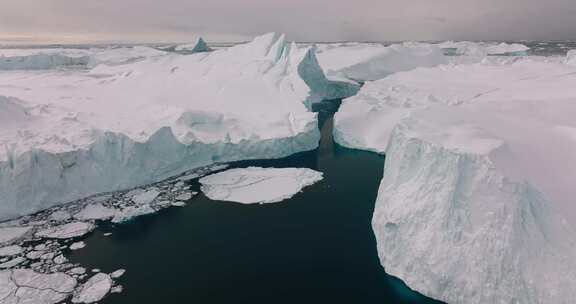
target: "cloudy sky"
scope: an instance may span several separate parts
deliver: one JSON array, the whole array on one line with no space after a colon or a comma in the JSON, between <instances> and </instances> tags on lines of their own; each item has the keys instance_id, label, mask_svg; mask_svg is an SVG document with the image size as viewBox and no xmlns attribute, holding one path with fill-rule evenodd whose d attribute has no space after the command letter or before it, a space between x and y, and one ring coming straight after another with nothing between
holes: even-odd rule
<instances>
[{"instance_id":1,"label":"cloudy sky","mask_svg":"<svg viewBox=\"0 0 576 304\"><path fill-rule=\"evenodd\" d=\"M541 40L576 39L576 0L339 0L0 0L0 40L23 41L51 41L72 42L121 41L178 42L190 40L193 36L203 36L210 41L241 41L262 33L272 31L285 32L291 40L306 41L341 41L345 40L366 41L405 40Z\"/></svg>"}]
</instances>

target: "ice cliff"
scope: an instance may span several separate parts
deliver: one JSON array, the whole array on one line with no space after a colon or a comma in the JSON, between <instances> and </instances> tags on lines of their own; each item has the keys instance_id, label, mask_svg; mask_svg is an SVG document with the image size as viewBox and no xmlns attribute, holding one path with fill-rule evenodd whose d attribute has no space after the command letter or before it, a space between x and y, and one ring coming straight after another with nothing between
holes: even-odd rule
<instances>
[{"instance_id":1,"label":"ice cliff","mask_svg":"<svg viewBox=\"0 0 576 304\"><path fill-rule=\"evenodd\" d=\"M98 65L92 69L77 71L57 70L39 71L21 70L0 72L0 112L3 116L0 125L0 219L10 218L97 193L129 188L157 181L193 168L217 162L258 158L276 158L316 148L319 138L316 115L309 110L310 104L323 99L350 96L358 87L329 81L318 64L313 48L298 48L286 42L281 34L266 34L249 43L207 53L184 55L166 53L132 61Z\"/></svg>"},{"instance_id":2,"label":"ice cliff","mask_svg":"<svg viewBox=\"0 0 576 304\"><path fill-rule=\"evenodd\" d=\"M387 272L402 279L412 288L434 298L451 303L573 303L576 299L576 212L573 183L576 179L576 124L573 119L576 114L576 80L574 67L556 62L545 62L526 59L503 65L485 63L420 69L396 74L379 81L367 84L358 95L345 101L335 119L335 139L344 145L386 153L386 163L372 222L377 241L380 260Z\"/></svg>"}]
</instances>

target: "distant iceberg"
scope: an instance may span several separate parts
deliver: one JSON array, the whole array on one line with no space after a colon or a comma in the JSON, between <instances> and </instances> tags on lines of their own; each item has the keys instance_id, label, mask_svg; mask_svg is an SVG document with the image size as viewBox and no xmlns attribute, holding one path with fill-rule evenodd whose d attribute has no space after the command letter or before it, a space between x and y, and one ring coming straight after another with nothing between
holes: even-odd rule
<instances>
[{"instance_id":1,"label":"distant iceberg","mask_svg":"<svg viewBox=\"0 0 576 304\"><path fill-rule=\"evenodd\" d=\"M197 38L194 42L187 44L177 45L174 49L175 51L185 53L190 53L207 52L212 50L202 38L200 37L201 38Z\"/></svg>"}]
</instances>

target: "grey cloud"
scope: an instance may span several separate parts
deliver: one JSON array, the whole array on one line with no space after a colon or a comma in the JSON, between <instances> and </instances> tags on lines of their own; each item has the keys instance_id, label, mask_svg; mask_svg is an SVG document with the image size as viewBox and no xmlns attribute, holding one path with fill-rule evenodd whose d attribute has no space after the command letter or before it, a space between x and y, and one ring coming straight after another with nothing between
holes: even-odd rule
<instances>
[{"instance_id":1,"label":"grey cloud","mask_svg":"<svg viewBox=\"0 0 576 304\"><path fill-rule=\"evenodd\" d=\"M291 39L303 41L372 40L429 40L452 39L512 40L523 39L546 40L576 38L576 0L358 0L354 1L320 0L162 0L0 0L0 36L23 34L82 35L88 39L93 36L104 37L109 36L129 38L135 36L152 41L178 39L193 35L203 35L210 39L239 39L271 31L286 32Z\"/></svg>"}]
</instances>

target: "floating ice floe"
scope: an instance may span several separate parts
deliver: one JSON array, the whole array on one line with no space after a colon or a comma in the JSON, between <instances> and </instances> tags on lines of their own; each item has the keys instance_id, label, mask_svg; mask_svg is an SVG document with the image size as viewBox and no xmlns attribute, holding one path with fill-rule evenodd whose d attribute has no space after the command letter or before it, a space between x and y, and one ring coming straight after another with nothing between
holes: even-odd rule
<instances>
[{"instance_id":1,"label":"floating ice floe","mask_svg":"<svg viewBox=\"0 0 576 304\"><path fill-rule=\"evenodd\" d=\"M13 71L0 73L0 81L3 85L0 95L0 146L0 152L0 219L12 218L99 193L127 189L156 182L192 169L218 162L260 158L276 158L316 148L320 137L316 114L310 111L311 104L326 99L352 96L359 87L349 82L337 82L327 79L317 61L314 48L301 48L286 42L283 35L269 34L256 38L252 42L208 53L185 55L165 52L136 61L117 65L101 64L86 71L67 71L53 70L48 73L28 70ZM111 49L112 54L122 50Z\"/></svg>"},{"instance_id":2,"label":"floating ice floe","mask_svg":"<svg viewBox=\"0 0 576 304\"><path fill-rule=\"evenodd\" d=\"M576 214L574 185L576 174L576 68L565 64L524 59L508 65L477 64L420 69L395 75L366 85L358 95L345 101L335 117L335 138L340 143L352 147L386 153L386 163L373 218L373 224L380 260L387 272L402 279L412 288L426 295L450 303L572 303L576 297Z\"/></svg>"},{"instance_id":3,"label":"floating ice floe","mask_svg":"<svg viewBox=\"0 0 576 304\"><path fill-rule=\"evenodd\" d=\"M29 227L2 227L4 228L0 228L0 244L8 243L12 241L16 240L22 237L33 228Z\"/></svg>"},{"instance_id":4,"label":"floating ice floe","mask_svg":"<svg viewBox=\"0 0 576 304\"><path fill-rule=\"evenodd\" d=\"M0 248L0 257L11 256L17 255L21 253L22 253L23 249L21 246L17 245L10 245L12 246L8 246Z\"/></svg>"},{"instance_id":5,"label":"floating ice floe","mask_svg":"<svg viewBox=\"0 0 576 304\"><path fill-rule=\"evenodd\" d=\"M226 171L207 176L200 179L201 188L204 194L212 200L229 201L247 204L259 203L259 204L279 202L290 198L307 186L311 185L323 179L322 173L306 168L268 168L250 167L244 168L230 169Z\"/></svg>"},{"instance_id":6,"label":"floating ice floe","mask_svg":"<svg viewBox=\"0 0 576 304\"><path fill-rule=\"evenodd\" d=\"M58 303L67 298L73 291L77 284L76 279L64 273L44 274L35 272L31 270L19 269L14 270L6 270L0 271L0 303L21 304L29 303L48 304Z\"/></svg>"},{"instance_id":7,"label":"floating ice floe","mask_svg":"<svg viewBox=\"0 0 576 304\"><path fill-rule=\"evenodd\" d=\"M50 227L44 230L39 231L34 234L38 237L57 239L65 239L77 237L82 236L90 232L95 228L95 224L84 222L74 222L66 224L60 226Z\"/></svg>"},{"instance_id":8,"label":"floating ice floe","mask_svg":"<svg viewBox=\"0 0 576 304\"><path fill-rule=\"evenodd\" d=\"M112 279L109 274L101 273L97 273L87 281L73 298L72 301L74 303L94 303L104 298L110 291L113 285Z\"/></svg>"},{"instance_id":9,"label":"floating ice floe","mask_svg":"<svg viewBox=\"0 0 576 304\"><path fill-rule=\"evenodd\" d=\"M85 242L81 241L73 243L69 246L70 250L78 250L84 248L86 246Z\"/></svg>"}]
</instances>

